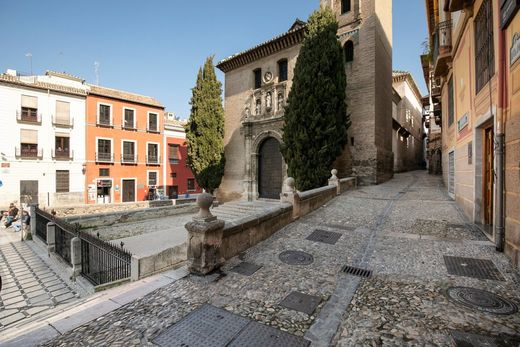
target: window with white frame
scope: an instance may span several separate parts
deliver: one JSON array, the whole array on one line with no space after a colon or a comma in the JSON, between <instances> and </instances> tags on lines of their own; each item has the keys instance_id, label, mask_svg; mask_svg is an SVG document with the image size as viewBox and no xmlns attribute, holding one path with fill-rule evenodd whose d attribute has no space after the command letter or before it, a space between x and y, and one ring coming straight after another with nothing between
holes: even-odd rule
<instances>
[{"instance_id":1,"label":"window with white frame","mask_svg":"<svg viewBox=\"0 0 520 347\"><path fill-rule=\"evenodd\" d=\"M147 164L159 164L159 148L158 144L154 143L148 143L147 146Z\"/></svg>"},{"instance_id":2,"label":"window with white frame","mask_svg":"<svg viewBox=\"0 0 520 347\"><path fill-rule=\"evenodd\" d=\"M112 124L111 121L111 106L109 105L103 104L99 104L98 107L98 125L110 126Z\"/></svg>"},{"instance_id":3,"label":"window with white frame","mask_svg":"<svg viewBox=\"0 0 520 347\"><path fill-rule=\"evenodd\" d=\"M148 118L147 131L152 132L157 132L159 131L158 116L156 113L148 113Z\"/></svg>"},{"instance_id":4,"label":"window with white frame","mask_svg":"<svg viewBox=\"0 0 520 347\"><path fill-rule=\"evenodd\" d=\"M135 110L126 108L124 108L123 127L125 129L135 129Z\"/></svg>"},{"instance_id":5,"label":"window with white frame","mask_svg":"<svg viewBox=\"0 0 520 347\"><path fill-rule=\"evenodd\" d=\"M158 172L156 171L148 171L148 186L156 186L158 183Z\"/></svg>"},{"instance_id":6,"label":"window with white frame","mask_svg":"<svg viewBox=\"0 0 520 347\"><path fill-rule=\"evenodd\" d=\"M122 144L122 162L125 163L135 163L136 161L136 145L135 141L123 141Z\"/></svg>"}]
</instances>

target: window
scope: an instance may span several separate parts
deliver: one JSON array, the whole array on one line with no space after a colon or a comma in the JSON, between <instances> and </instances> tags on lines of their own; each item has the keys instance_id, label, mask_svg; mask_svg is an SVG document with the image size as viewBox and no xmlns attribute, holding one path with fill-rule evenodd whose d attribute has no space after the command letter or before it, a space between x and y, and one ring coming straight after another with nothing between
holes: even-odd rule
<instances>
[{"instance_id":1,"label":"window","mask_svg":"<svg viewBox=\"0 0 520 347\"><path fill-rule=\"evenodd\" d=\"M148 186L156 186L157 184L157 179L158 173L155 171L149 171L148 174Z\"/></svg>"},{"instance_id":2,"label":"window","mask_svg":"<svg viewBox=\"0 0 520 347\"><path fill-rule=\"evenodd\" d=\"M148 126L147 130L150 132L158 132L158 115L154 113L149 113L148 116Z\"/></svg>"},{"instance_id":3,"label":"window","mask_svg":"<svg viewBox=\"0 0 520 347\"><path fill-rule=\"evenodd\" d=\"M102 177L109 177L110 175L110 169L108 168L100 168L99 171L99 176Z\"/></svg>"},{"instance_id":4,"label":"window","mask_svg":"<svg viewBox=\"0 0 520 347\"><path fill-rule=\"evenodd\" d=\"M342 14L347 12L351 11L351 0L342 0L341 4Z\"/></svg>"},{"instance_id":5,"label":"window","mask_svg":"<svg viewBox=\"0 0 520 347\"><path fill-rule=\"evenodd\" d=\"M40 121L37 113L38 106L38 102L37 97L22 95L21 100L21 115L20 120L24 121L33 122L38 122Z\"/></svg>"},{"instance_id":6,"label":"window","mask_svg":"<svg viewBox=\"0 0 520 347\"><path fill-rule=\"evenodd\" d=\"M287 59L283 59L278 62L279 81L279 82L286 81L288 78L288 63Z\"/></svg>"},{"instance_id":7,"label":"window","mask_svg":"<svg viewBox=\"0 0 520 347\"><path fill-rule=\"evenodd\" d=\"M190 191L195 191L195 179L191 178L190 178L188 179L187 180L187 190Z\"/></svg>"},{"instance_id":8,"label":"window","mask_svg":"<svg viewBox=\"0 0 520 347\"><path fill-rule=\"evenodd\" d=\"M110 126L111 124L111 106L102 104L100 104L99 107L99 114L98 125Z\"/></svg>"},{"instance_id":9,"label":"window","mask_svg":"<svg viewBox=\"0 0 520 347\"><path fill-rule=\"evenodd\" d=\"M475 41L476 69L476 93L478 93L487 83L494 74L494 58L493 35L493 23L492 2L488 0L484 0L475 18Z\"/></svg>"},{"instance_id":10,"label":"window","mask_svg":"<svg viewBox=\"0 0 520 347\"><path fill-rule=\"evenodd\" d=\"M451 126L454 122L454 91L453 78L450 78L449 82L448 83L448 126Z\"/></svg>"},{"instance_id":11,"label":"window","mask_svg":"<svg viewBox=\"0 0 520 347\"><path fill-rule=\"evenodd\" d=\"M180 149L179 145L174 144L170 144L168 145L169 149L169 160L171 164L176 164L179 162L180 158Z\"/></svg>"},{"instance_id":12,"label":"window","mask_svg":"<svg viewBox=\"0 0 520 347\"><path fill-rule=\"evenodd\" d=\"M54 122L52 122L56 125L63 125L67 126L71 124L70 111L70 103L61 101L56 101L56 114L54 118Z\"/></svg>"},{"instance_id":13,"label":"window","mask_svg":"<svg viewBox=\"0 0 520 347\"><path fill-rule=\"evenodd\" d=\"M38 134L37 130L20 129L20 152L15 154L19 156L29 158L35 158L39 156L40 152L38 149Z\"/></svg>"},{"instance_id":14,"label":"window","mask_svg":"<svg viewBox=\"0 0 520 347\"><path fill-rule=\"evenodd\" d=\"M254 71L254 88L257 89L261 87L262 70L259 68L255 70Z\"/></svg>"},{"instance_id":15,"label":"window","mask_svg":"<svg viewBox=\"0 0 520 347\"><path fill-rule=\"evenodd\" d=\"M150 143L147 146L147 164L159 164L159 159L158 152L159 154L158 148L158 144L154 144Z\"/></svg>"},{"instance_id":16,"label":"window","mask_svg":"<svg viewBox=\"0 0 520 347\"><path fill-rule=\"evenodd\" d=\"M113 159L112 154L112 141L107 139L98 139L97 142L97 148L98 152L97 153L96 160L100 162L112 162Z\"/></svg>"},{"instance_id":17,"label":"window","mask_svg":"<svg viewBox=\"0 0 520 347\"><path fill-rule=\"evenodd\" d=\"M69 146L70 142L70 138L65 136L56 136L55 139L55 153L54 157L59 158L69 158L70 156L70 148Z\"/></svg>"},{"instance_id":18,"label":"window","mask_svg":"<svg viewBox=\"0 0 520 347\"><path fill-rule=\"evenodd\" d=\"M349 41L346 42L344 46L345 62L352 62L354 59L354 47L353 42L349 40Z\"/></svg>"},{"instance_id":19,"label":"window","mask_svg":"<svg viewBox=\"0 0 520 347\"><path fill-rule=\"evenodd\" d=\"M70 175L68 170L57 170L56 173L56 193L60 193L69 192L69 177Z\"/></svg>"},{"instance_id":20,"label":"window","mask_svg":"<svg viewBox=\"0 0 520 347\"><path fill-rule=\"evenodd\" d=\"M123 163L135 163L136 161L136 143L132 141L123 141L122 162Z\"/></svg>"},{"instance_id":21,"label":"window","mask_svg":"<svg viewBox=\"0 0 520 347\"><path fill-rule=\"evenodd\" d=\"M131 109L126 109L125 107L124 111L124 115L123 128L126 129L135 129L135 111Z\"/></svg>"},{"instance_id":22,"label":"window","mask_svg":"<svg viewBox=\"0 0 520 347\"><path fill-rule=\"evenodd\" d=\"M177 177L177 173L175 172L173 172L170 174L171 178L176 178Z\"/></svg>"}]
</instances>

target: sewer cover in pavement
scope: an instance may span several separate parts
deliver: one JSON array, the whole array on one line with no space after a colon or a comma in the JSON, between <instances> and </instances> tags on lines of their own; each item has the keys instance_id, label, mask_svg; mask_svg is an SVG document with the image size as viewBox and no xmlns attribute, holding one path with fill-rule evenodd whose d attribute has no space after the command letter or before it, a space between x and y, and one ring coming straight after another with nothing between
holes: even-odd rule
<instances>
[{"instance_id":1,"label":"sewer cover in pavement","mask_svg":"<svg viewBox=\"0 0 520 347\"><path fill-rule=\"evenodd\" d=\"M476 309L483 312L500 315L508 315L516 313L518 309L517 305L514 303L493 293L480 289L468 287L452 287L447 290L447 295L450 300L469 308Z\"/></svg>"},{"instance_id":2,"label":"sewer cover in pavement","mask_svg":"<svg viewBox=\"0 0 520 347\"><path fill-rule=\"evenodd\" d=\"M250 276L252 275L262 267L262 266L247 262L241 262L230 270L230 271L241 274L246 276Z\"/></svg>"},{"instance_id":3,"label":"sewer cover in pavement","mask_svg":"<svg viewBox=\"0 0 520 347\"><path fill-rule=\"evenodd\" d=\"M289 250L290 251L285 251L279 254L279 259L283 262L290 265L309 265L313 263L314 259L312 255L305 252Z\"/></svg>"},{"instance_id":4,"label":"sewer cover in pavement","mask_svg":"<svg viewBox=\"0 0 520 347\"><path fill-rule=\"evenodd\" d=\"M286 347L306 347L310 345L310 341L304 339L265 325L252 321L244 329L233 341L228 347L277 347L281 346Z\"/></svg>"},{"instance_id":5,"label":"sewer cover in pavement","mask_svg":"<svg viewBox=\"0 0 520 347\"><path fill-rule=\"evenodd\" d=\"M476 278L481 279L487 279L501 281L505 281L502 275L491 260L484 259L468 258L448 256L444 256L445 265L446 265L448 273L452 275Z\"/></svg>"},{"instance_id":6,"label":"sewer cover in pavement","mask_svg":"<svg viewBox=\"0 0 520 347\"><path fill-rule=\"evenodd\" d=\"M312 315L312 314L321 301L320 297L310 295L298 292L292 292L285 298L279 303L279 305L290 309L308 314L308 315Z\"/></svg>"},{"instance_id":7,"label":"sewer cover in pavement","mask_svg":"<svg viewBox=\"0 0 520 347\"><path fill-rule=\"evenodd\" d=\"M333 245L337 242L342 235L343 234L323 230L317 229L306 238L307 240L319 242L328 244Z\"/></svg>"},{"instance_id":8,"label":"sewer cover in pavement","mask_svg":"<svg viewBox=\"0 0 520 347\"><path fill-rule=\"evenodd\" d=\"M506 336L498 336L494 337L468 333L456 331L451 331L450 333L454 341L456 347L479 347L483 346L488 347L518 347L520 344L520 337Z\"/></svg>"}]
</instances>

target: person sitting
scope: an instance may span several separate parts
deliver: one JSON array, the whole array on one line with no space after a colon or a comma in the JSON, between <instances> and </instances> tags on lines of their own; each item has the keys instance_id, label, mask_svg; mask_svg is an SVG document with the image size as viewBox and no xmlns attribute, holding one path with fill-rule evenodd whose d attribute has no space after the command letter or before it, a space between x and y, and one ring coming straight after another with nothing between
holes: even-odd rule
<instances>
[{"instance_id":1,"label":"person sitting","mask_svg":"<svg viewBox=\"0 0 520 347\"><path fill-rule=\"evenodd\" d=\"M6 220L4 224L6 228L10 227L12 223L16 220L19 211L18 208L13 204L15 203L11 203L9 207L9 211L6 214Z\"/></svg>"}]
</instances>

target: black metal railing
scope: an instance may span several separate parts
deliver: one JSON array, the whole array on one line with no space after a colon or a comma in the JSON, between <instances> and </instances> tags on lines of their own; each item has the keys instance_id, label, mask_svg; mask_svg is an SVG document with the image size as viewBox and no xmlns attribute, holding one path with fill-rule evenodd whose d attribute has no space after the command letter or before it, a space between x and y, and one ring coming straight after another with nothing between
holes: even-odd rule
<instances>
[{"instance_id":1,"label":"black metal railing","mask_svg":"<svg viewBox=\"0 0 520 347\"><path fill-rule=\"evenodd\" d=\"M103 241L96 237L87 233L81 232L80 237L81 241L82 275L95 285L99 285L129 278L131 274L131 253L122 248L107 242Z\"/></svg>"},{"instance_id":2,"label":"black metal railing","mask_svg":"<svg viewBox=\"0 0 520 347\"><path fill-rule=\"evenodd\" d=\"M15 156L20 158L27 159L39 159L43 157L43 150L42 148L34 147L29 147L31 148L25 147L15 147Z\"/></svg>"},{"instance_id":3,"label":"black metal railing","mask_svg":"<svg viewBox=\"0 0 520 347\"><path fill-rule=\"evenodd\" d=\"M51 151L51 155L53 159L64 160L69 160L73 159L73 151L68 149L62 150L64 149L52 149Z\"/></svg>"},{"instance_id":4,"label":"black metal railing","mask_svg":"<svg viewBox=\"0 0 520 347\"><path fill-rule=\"evenodd\" d=\"M113 153L97 152L96 155L96 162L102 162L109 163L113 163L114 159L114 157Z\"/></svg>"},{"instance_id":5,"label":"black metal railing","mask_svg":"<svg viewBox=\"0 0 520 347\"><path fill-rule=\"evenodd\" d=\"M71 243L72 239L78 235L78 227L70 224L62 220L55 219L55 252L64 260L71 266Z\"/></svg>"},{"instance_id":6,"label":"black metal railing","mask_svg":"<svg viewBox=\"0 0 520 347\"><path fill-rule=\"evenodd\" d=\"M38 236L41 240L47 244L47 222L51 222L55 219L54 218L51 214L38 208L36 208L36 222L35 220L36 228L36 236Z\"/></svg>"},{"instance_id":7,"label":"black metal railing","mask_svg":"<svg viewBox=\"0 0 520 347\"><path fill-rule=\"evenodd\" d=\"M158 165L160 162L160 157L157 155L147 155L146 158L146 163L150 165Z\"/></svg>"},{"instance_id":8,"label":"black metal railing","mask_svg":"<svg viewBox=\"0 0 520 347\"><path fill-rule=\"evenodd\" d=\"M121 162L124 163L129 164L133 164L137 163L137 155L135 154L122 154L121 157Z\"/></svg>"}]
</instances>

